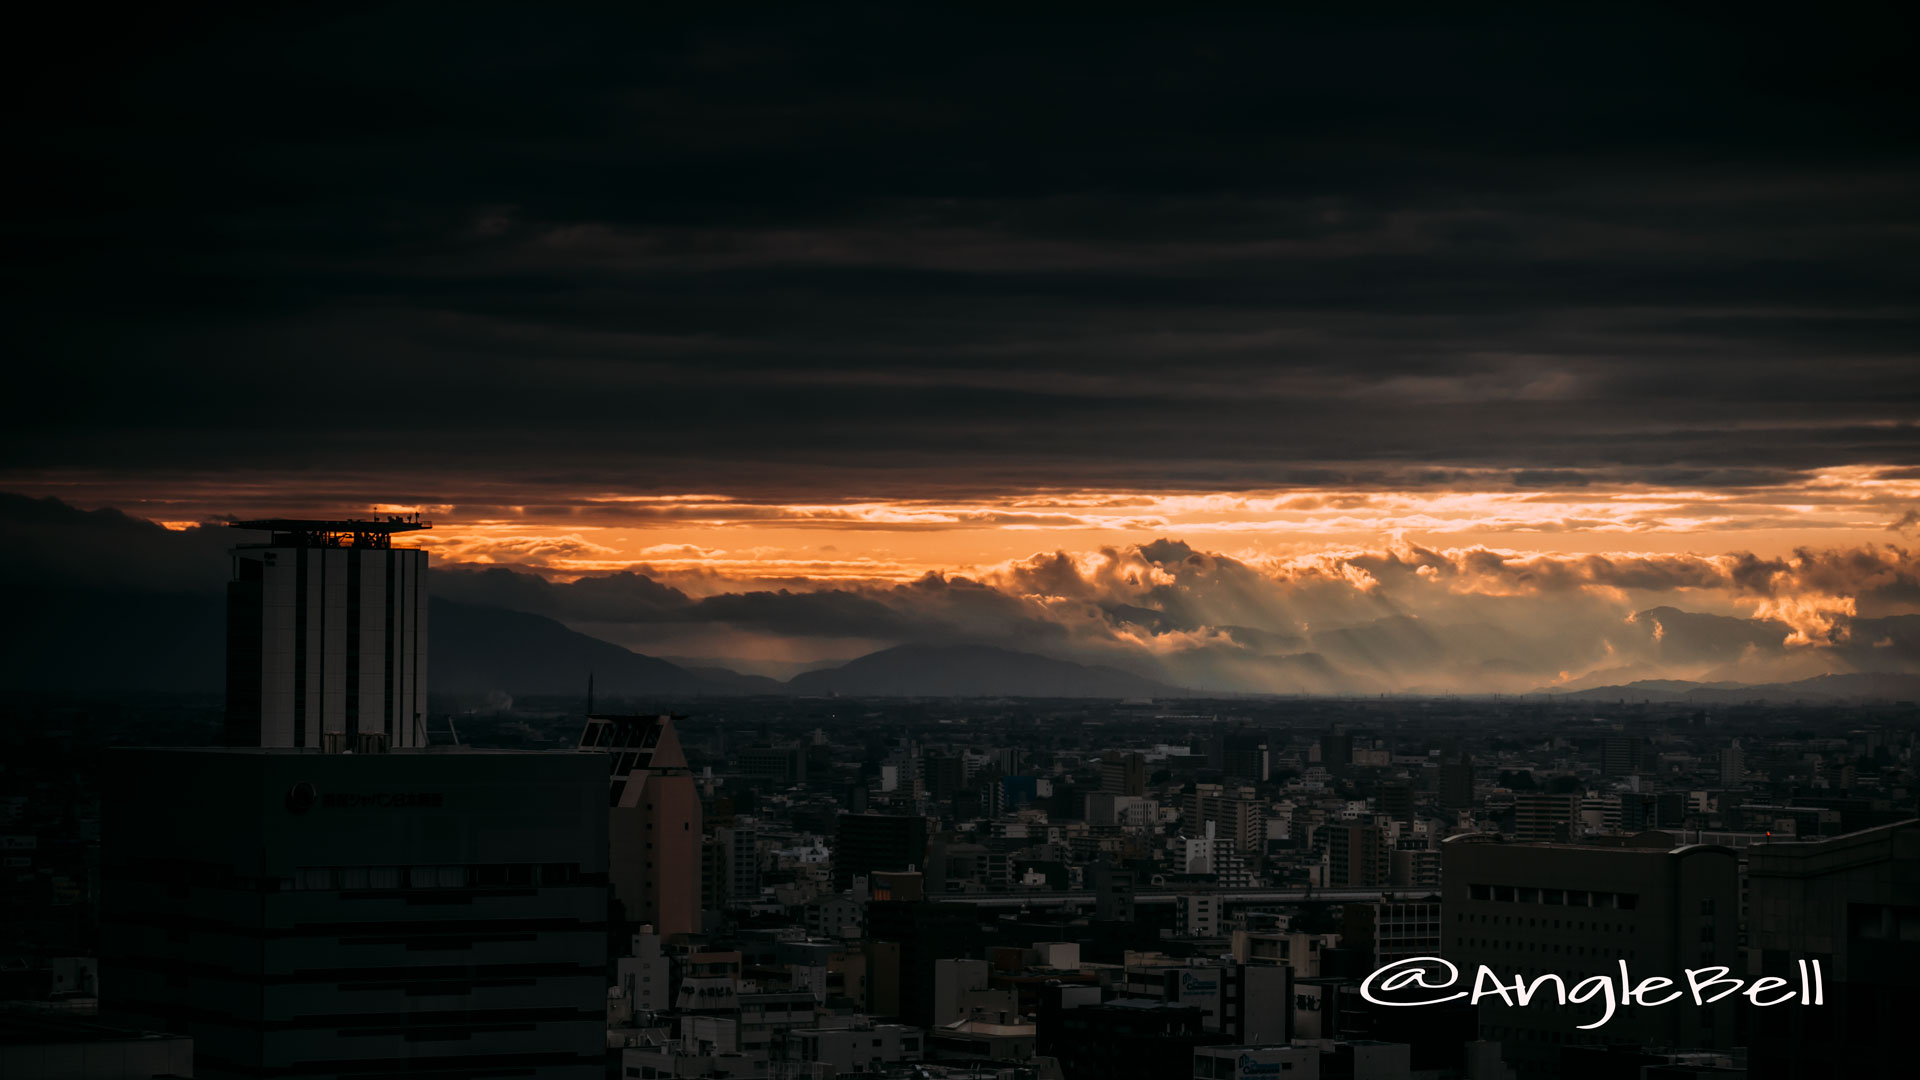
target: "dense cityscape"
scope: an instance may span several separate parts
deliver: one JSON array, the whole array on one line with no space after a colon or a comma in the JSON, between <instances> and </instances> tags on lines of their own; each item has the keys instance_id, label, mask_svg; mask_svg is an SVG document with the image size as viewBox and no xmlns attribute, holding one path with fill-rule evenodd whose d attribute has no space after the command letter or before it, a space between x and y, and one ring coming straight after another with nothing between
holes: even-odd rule
<instances>
[{"instance_id":1,"label":"dense cityscape","mask_svg":"<svg viewBox=\"0 0 1920 1080\"><path fill-rule=\"evenodd\" d=\"M1714 705L1458 698L1151 700L720 698L674 701L428 699L415 725L396 722L421 674L402 648L420 581L383 534L351 539L315 523L236 550L227 698L18 702L4 733L6 1054L82 1055L112 1075L498 1075L660 1077L1201 1077L1890 1076L1900 1017L1913 1015L1920 918L1914 703ZM1767 1013L1755 999L1620 1009L1554 995L1385 1008L1365 985L1372 972L1433 958L1510 978L1658 975L1719 966L1739 980L1819 971L1819 1003ZM336 562L353 581L305 615L317 629L362 599L356 653L337 624L304 652L288 652L296 607L263 598L318 591Z\"/></svg>"}]
</instances>

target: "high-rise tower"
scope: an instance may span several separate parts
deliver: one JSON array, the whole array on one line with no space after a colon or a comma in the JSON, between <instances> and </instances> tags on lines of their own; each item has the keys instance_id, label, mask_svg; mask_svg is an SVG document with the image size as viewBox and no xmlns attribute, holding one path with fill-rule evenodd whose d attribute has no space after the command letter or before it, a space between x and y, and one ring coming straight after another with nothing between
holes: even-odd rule
<instances>
[{"instance_id":1,"label":"high-rise tower","mask_svg":"<svg viewBox=\"0 0 1920 1080\"><path fill-rule=\"evenodd\" d=\"M270 541L235 547L227 608L227 744L237 746L349 749L371 738L396 749L425 744L427 631L426 551L392 547L393 534L431 527L418 521L392 518L371 521L265 520L233 523L234 527L271 533Z\"/></svg>"},{"instance_id":2,"label":"high-rise tower","mask_svg":"<svg viewBox=\"0 0 1920 1080\"><path fill-rule=\"evenodd\" d=\"M613 890L630 922L651 924L664 939L699 931L701 909L703 816L699 793L683 752L671 715L614 715L590 714L579 747L605 753L609 758L610 878Z\"/></svg>"}]
</instances>

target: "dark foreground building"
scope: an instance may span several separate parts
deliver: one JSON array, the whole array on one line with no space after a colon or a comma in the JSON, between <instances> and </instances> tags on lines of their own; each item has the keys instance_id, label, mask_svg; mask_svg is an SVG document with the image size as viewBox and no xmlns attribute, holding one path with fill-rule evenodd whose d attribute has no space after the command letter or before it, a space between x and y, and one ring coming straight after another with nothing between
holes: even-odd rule
<instances>
[{"instance_id":1,"label":"dark foreground building","mask_svg":"<svg viewBox=\"0 0 1920 1080\"><path fill-rule=\"evenodd\" d=\"M925 866L928 840L926 819L918 816L881 814L849 814L840 815L836 831L833 866L835 889L850 888L854 878L878 871L904 871Z\"/></svg>"},{"instance_id":2,"label":"dark foreground building","mask_svg":"<svg viewBox=\"0 0 1920 1080\"><path fill-rule=\"evenodd\" d=\"M193 1076L193 1040L179 1035L112 1028L81 1017L0 1007L0 1076L12 1080L118 1080Z\"/></svg>"},{"instance_id":3,"label":"dark foreground building","mask_svg":"<svg viewBox=\"0 0 1920 1080\"><path fill-rule=\"evenodd\" d=\"M933 1022L936 962L941 959L978 956L986 942L972 905L947 902L905 901L875 901L867 906L867 938L873 943L888 943L893 947L881 950L894 970L869 972L869 978L889 982L897 988L898 1016L907 1023L925 1026Z\"/></svg>"},{"instance_id":4,"label":"dark foreground building","mask_svg":"<svg viewBox=\"0 0 1920 1080\"><path fill-rule=\"evenodd\" d=\"M197 1077L425 1075L598 1078L602 1073L606 984L607 857L606 762L592 754L447 749L368 754L259 749L109 750L103 804L101 1018L105 1023L192 1036Z\"/></svg>"},{"instance_id":5,"label":"dark foreground building","mask_svg":"<svg viewBox=\"0 0 1920 1080\"><path fill-rule=\"evenodd\" d=\"M1505 982L1558 974L1569 987L1596 974L1616 978L1624 962L1636 979L1659 975L1684 986L1684 970L1720 966L1737 970L1739 895L1737 856L1731 849L1713 846L1610 847L1557 843L1512 843L1484 833L1450 837L1443 845L1444 916L1440 927L1442 956L1457 965L1468 985L1483 964ZM1482 1038L1501 1043L1507 1060L1523 1080L1560 1076L1565 1047L1618 1045L1723 1050L1735 1045L1738 1018L1733 1000L1698 1008L1685 1003L1621 1010L1600 1028L1579 1028L1602 1017L1603 1003L1508 1006L1493 998L1478 1003Z\"/></svg>"},{"instance_id":6,"label":"dark foreground building","mask_svg":"<svg viewBox=\"0 0 1920 1080\"><path fill-rule=\"evenodd\" d=\"M1755 1010L1749 1068L1753 1080L1805 1080L1829 1077L1872 1079L1912 1076L1915 1064L1909 1043L1920 1011L1920 820L1911 820L1818 841L1771 843L1749 847L1749 976L1776 976L1796 986L1801 961L1821 963L1825 1005Z\"/></svg>"},{"instance_id":7,"label":"dark foreground building","mask_svg":"<svg viewBox=\"0 0 1920 1080\"><path fill-rule=\"evenodd\" d=\"M1058 1015L1059 1030L1052 1042L1067 1080L1155 1080L1193 1075L1195 1048L1232 1041L1204 1031L1205 1010L1197 1006L1155 1000L1123 998L1061 1010Z\"/></svg>"}]
</instances>

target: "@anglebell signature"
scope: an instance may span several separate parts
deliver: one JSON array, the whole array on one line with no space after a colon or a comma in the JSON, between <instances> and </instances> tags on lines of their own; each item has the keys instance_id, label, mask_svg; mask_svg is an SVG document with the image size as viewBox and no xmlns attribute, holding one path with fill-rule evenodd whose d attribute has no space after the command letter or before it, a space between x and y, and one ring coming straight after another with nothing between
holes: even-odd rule
<instances>
[{"instance_id":1,"label":"@anglebell signature","mask_svg":"<svg viewBox=\"0 0 1920 1080\"><path fill-rule=\"evenodd\" d=\"M1556 1005L1581 1004L1598 1000L1605 1007L1601 1018L1578 1027L1582 1030L1597 1028L1611 1020L1620 1005L1661 1006L1689 996L1695 1005L1709 1005L1737 993L1743 993L1753 1005L1763 1007L1783 1004L1824 1005L1824 983L1820 960L1798 960L1799 987L1796 991L1785 977L1764 976L1749 982L1731 975L1729 967L1715 966L1684 970L1685 990L1676 988L1675 980L1654 975L1635 981L1625 960L1619 962L1619 975L1591 975L1570 985L1558 974L1544 974L1528 980L1518 974L1506 983L1487 965L1477 967L1472 989L1419 1000L1391 1000L1375 996L1375 991L1388 994L1417 990L1446 990L1460 984L1459 968L1440 957L1405 958L1377 969L1362 982L1359 992L1367 1002L1388 1007L1408 1007L1440 1004L1468 997L1473 1004L1494 996L1510 1007L1525 1007L1550 986L1553 992L1547 1000Z\"/></svg>"}]
</instances>

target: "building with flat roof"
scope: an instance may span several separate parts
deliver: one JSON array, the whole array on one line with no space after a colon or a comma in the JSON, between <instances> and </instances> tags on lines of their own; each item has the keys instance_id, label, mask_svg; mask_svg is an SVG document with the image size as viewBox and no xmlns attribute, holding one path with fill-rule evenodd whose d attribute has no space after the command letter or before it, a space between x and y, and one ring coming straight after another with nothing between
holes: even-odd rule
<instances>
[{"instance_id":1,"label":"building with flat roof","mask_svg":"<svg viewBox=\"0 0 1920 1080\"><path fill-rule=\"evenodd\" d=\"M1391 866L1391 850L1382 829L1378 826L1367 822L1338 822L1327 826L1327 884L1331 887L1355 887L1386 886L1389 882Z\"/></svg>"},{"instance_id":2,"label":"building with flat roof","mask_svg":"<svg viewBox=\"0 0 1920 1080\"><path fill-rule=\"evenodd\" d=\"M1238 1045L1204 1046L1195 1048L1191 1076L1196 1080L1266 1080L1281 1076L1287 1080L1319 1080L1321 1051L1317 1047L1281 1045Z\"/></svg>"},{"instance_id":3,"label":"building with flat roof","mask_svg":"<svg viewBox=\"0 0 1920 1080\"><path fill-rule=\"evenodd\" d=\"M1504 842L1491 834L1464 834L1444 841L1442 957L1458 966L1466 981L1484 964L1505 982L1558 974L1568 987L1597 974L1618 979L1623 960L1636 980L1657 975L1685 987L1685 970L1716 966L1737 967L1739 888L1736 852L1728 848L1702 845L1639 847ZM1496 997L1479 1001L1482 1038L1504 1043L1507 1058L1522 1078L1558 1075L1563 1046L1619 1044L1715 1049L1733 1046L1737 1021L1732 1000L1698 1008L1683 1000L1660 1007L1621 1008L1603 1027L1580 1030L1603 1015L1605 1003L1505 1005Z\"/></svg>"},{"instance_id":4,"label":"building with flat roof","mask_svg":"<svg viewBox=\"0 0 1920 1080\"><path fill-rule=\"evenodd\" d=\"M508 1068L524 1076L598 1078L602 1073L607 992L607 832L605 763L577 753L422 749L377 754L215 749L109 749L103 773L101 1017L104 1022L192 1036L198 1077L422 1075L455 1077Z\"/></svg>"},{"instance_id":5,"label":"building with flat roof","mask_svg":"<svg viewBox=\"0 0 1920 1080\"><path fill-rule=\"evenodd\" d=\"M1453 754L1442 759L1438 768L1436 796L1440 806L1451 809L1466 809L1474 806L1475 778L1472 757L1466 754Z\"/></svg>"},{"instance_id":6,"label":"building with flat roof","mask_svg":"<svg viewBox=\"0 0 1920 1080\"><path fill-rule=\"evenodd\" d=\"M834 885L837 890L851 888L854 877L870 875L877 871L905 871L924 867L927 861L928 833L926 818L914 815L866 814L846 813L838 818L833 854Z\"/></svg>"},{"instance_id":7,"label":"building with flat roof","mask_svg":"<svg viewBox=\"0 0 1920 1080\"><path fill-rule=\"evenodd\" d=\"M1904 1045L1920 1007L1920 820L1910 820L1816 841L1754 844L1746 849L1750 903L1748 975L1780 977L1797 986L1801 964L1818 961L1822 969L1823 1005L1767 1009L1766 1023L1753 1024L1749 1070L1755 1080L1786 1080L1830 1076L1885 1078L1911 1075L1912 1061Z\"/></svg>"},{"instance_id":8,"label":"building with flat roof","mask_svg":"<svg viewBox=\"0 0 1920 1080\"><path fill-rule=\"evenodd\" d=\"M1191 1075L1195 1050L1201 1046L1228 1043L1232 1040L1208 1034L1204 1029L1205 1010L1196 1005L1144 999L1119 998L1103 1003L1064 1008L1046 1019L1059 1027L1050 1042L1066 1080L1156 1080Z\"/></svg>"},{"instance_id":9,"label":"building with flat roof","mask_svg":"<svg viewBox=\"0 0 1920 1080\"><path fill-rule=\"evenodd\" d=\"M1514 801L1515 827L1514 838L1523 842L1566 842L1575 839L1580 797L1566 793L1530 792L1516 795Z\"/></svg>"},{"instance_id":10,"label":"building with flat roof","mask_svg":"<svg viewBox=\"0 0 1920 1080\"><path fill-rule=\"evenodd\" d=\"M1249 965L1228 960L1209 963L1189 962L1183 964L1129 963L1124 968L1124 991L1127 996L1149 998L1198 1007L1203 1011L1202 1031L1238 1043L1284 1043L1293 1036L1293 970L1283 965Z\"/></svg>"},{"instance_id":11,"label":"building with flat roof","mask_svg":"<svg viewBox=\"0 0 1920 1080\"><path fill-rule=\"evenodd\" d=\"M1265 842L1265 805L1250 787L1229 787L1218 784L1195 784L1195 790L1181 795L1182 827L1190 836L1204 836L1207 823L1216 824L1215 835L1242 853L1259 853Z\"/></svg>"},{"instance_id":12,"label":"building with flat roof","mask_svg":"<svg viewBox=\"0 0 1920 1080\"><path fill-rule=\"evenodd\" d=\"M226 741L228 745L324 748L331 742L349 747L376 738L395 748L426 744L428 599L426 589L427 552L393 547L394 534L429 528L428 523L397 518L335 521L287 519L233 522L235 528L269 533L269 541L235 546L227 595L227 678Z\"/></svg>"},{"instance_id":13,"label":"building with flat roof","mask_svg":"<svg viewBox=\"0 0 1920 1080\"><path fill-rule=\"evenodd\" d=\"M1362 953L1369 970L1413 958L1440 955L1442 925L1442 905L1437 897L1430 901L1382 901L1344 905L1341 944Z\"/></svg>"},{"instance_id":14,"label":"building with flat roof","mask_svg":"<svg viewBox=\"0 0 1920 1080\"><path fill-rule=\"evenodd\" d=\"M1099 792L1118 797L1139 797L1144 795L1146 782L1145 758L1141 753L1128 751L1108 751L1101 756Z\"/></svg>"},{"instance_id":15,"label":"building with flat roof","mask_svg":"<svg viewBox=\"0 0 1920 1080\"><path fill-rule=\"evenodd\" d=\"M791 1061L817 1063L831 1067L833 1076L861 1072L881 1072L888 1066L925 1060L925 1034L922 1029L898 1024L863 1021L847 1027L797 1029L787 1033L787 1059Z\"/></svg>"}]
</instances>

